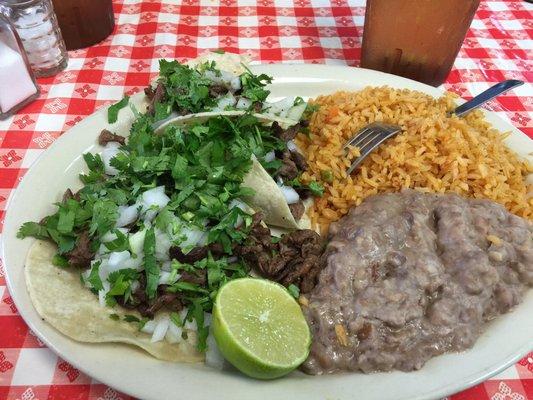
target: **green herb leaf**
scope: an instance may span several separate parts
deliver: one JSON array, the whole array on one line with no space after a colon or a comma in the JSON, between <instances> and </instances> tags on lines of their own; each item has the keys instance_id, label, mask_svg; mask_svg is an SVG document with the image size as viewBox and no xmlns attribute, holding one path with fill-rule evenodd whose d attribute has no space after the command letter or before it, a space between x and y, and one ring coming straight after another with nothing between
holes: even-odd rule
<instances>
[{"instance_id":1,"label":"green herb leaf","mask_svg":"<svg viewBox=\"0 0 533 400\"><path fill-rule=\"evenodd\" d=\"M183 326L183 322L180 317L178 313L174 312L171 312L170 314L170 318L171 322L175 324L177 327L181 327Z\"/></svg>"},{"instance_id":2,"label":"green herb leaf","mask_svg":"<svg viewBox=\"0 0 533 400\"><path fill-rule=\"evenodd\" d=\"M295 285L294 284L290 284L287 288L287 289L293 298L298 299L299 297L300 292L299 288Z\"/></svg>"},{"instance_id":3,"label":"green herb leaf","mask_svg":"<svg viewBox=\"0 0 533 400\"><path fill-rule=\"evenodd\" d=\"M101 264L100 260L99 262L94 263L91 269L91 271L88 278L87 277L87 282L90 283L91 287L96 290L99 291L99 290L103 290L103 285L101 280L99 276L99 268Z\"/></svg>"},{"instance_id":4,"label":"green herb leaf","mask_svg":"<svg viewBox=\"0 0 533 400\"><path fill-rule=\"evenodd\" d=\"M125 314L123 318L124 320L124 321L132 323L131 322L139 323L141 320L137 317L133 315L127 314Z\"/></svg>"},{"instance_id":5,"label":"green herb leaf","mask_svg":"<svg viewBox=\"0 0 533 400\"><path fill-rule=\"evenodd\" d=\"M109 315L110 319L117 321L120 319L119 315L112 313L114 314L111 314Z\"/></svg>"},{"instance_id":6,"label":"green herb leaf","mask_svg":"<svg viewBox=\"0 0 533 400\"><path fill-rule=\"evenodd\" d=\"M156 262L155 253L155 235L154 228L151 228L146 231L143 249L144 251L144 261L146 277L146 292L149 299L155 298L156 293L159 280L160 271L158 266Z\"/></svg>"},{"instance_id":7,"label":"green herb leaf","mask_svg":"<svg viewBox=\"0 0 533 400\"><path fill-rule=\"evenodd\" d=\"M68 260L60 255L58 254L57 254L53 256L52 260L52 264L61 268L67 268L70 266Z\"/></svg>"},{"instance_id":8,"label":"green herb leaf","mask_svg":"<svg viewBox=\"0 0 533 400\"><path fill-rule=\"evenodd\" d=\"M44 240L49 238L49 235L47 231L46 227L43 226L35 222L26 222L20 227L18 232L17 237L21 239L28 237L34 237L38 239Z\"/></svg>"},{"instance_id":9,"label":"green herb leaf","mask_svg":"<svg viewBox=\"0 0 533 400\"><path fill-rule=\"evenodd\" d=\"M319 183L315 181L313 181L309 183L308 186L312 194L317 197L321 197L323 195L324 191L324 186Z\"/></svg>"},{"instance_id":10,"label":"green herb leaf","mask_svg":"<svg viewBox=\"0 0 533 400\"><path fill-rule=\"evenodd\" d=\"M127 106L129 102L129 97L126 95L123 99L113 105L111 105L108 109L108 122L111 123L115 123L118 119L118 114L120 110L121 109Z\"/></svg>"}]
</instances>

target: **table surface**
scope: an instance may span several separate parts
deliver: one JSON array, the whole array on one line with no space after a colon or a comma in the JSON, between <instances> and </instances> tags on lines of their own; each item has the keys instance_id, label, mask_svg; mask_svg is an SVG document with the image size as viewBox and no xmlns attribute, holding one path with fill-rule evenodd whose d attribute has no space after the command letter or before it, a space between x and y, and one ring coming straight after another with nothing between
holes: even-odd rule
<instances>
[{"instance_id":1,"label":"table surface","mask_svg":"<svg viewBox=\"0 0 533 400\"><path fill-rule=\"evenodd\" d=\"M195 57L209 50L219 49L246 54L255 62L316 63L357 66L359 62L365 7L365 0L150 0L114 0L116 27L114 33L104 41L90 48L69 52L68 68L54 77L39 80L41 94L39 98L11 118L0 122L0 238L7 200L31 164L58 136L97 109L141 90L157 73L159 58L176 58L181 61ZM512 78L526 81L525 85L486 106L533 138L533 63L533 5L522 1L482 1L445 87L467 99L498 81ZM47 399L129 399L129 397L95 381L55 355L30 331L21 318L5 285L4 270L0 260L0 399L42 400ZM450 399L533 400L533 351L515 365L480 385L450 397Z\"/></svg>"}]
</instances>

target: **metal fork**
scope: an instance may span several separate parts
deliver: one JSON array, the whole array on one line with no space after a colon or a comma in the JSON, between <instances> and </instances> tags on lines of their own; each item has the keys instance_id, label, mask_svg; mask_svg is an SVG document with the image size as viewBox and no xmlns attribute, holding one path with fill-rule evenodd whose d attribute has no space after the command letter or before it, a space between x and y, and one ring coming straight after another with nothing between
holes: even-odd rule
<instances>
[{"instance_id":1,"label":"metal fork","mask_svg":"<svg viewBox=\"0 0 533 400\"><path fill-rule=\"evenodd\" d=\"M346 150L350 147L358 147L360 150L360 154L347 170L347 175L351 174L373 150L386 140L400 132L401 128L396 125L384 124L377 121L366 126L356 133L352 139L345 144L342 150ZM491 87L455 109L447 113L448 118L454 114L458 117L463 116L482 105L493 98L515 87L522 85L524 82L517 80L505 80Z\"/></svg>"},{"instance_id":2,"label":"metal fork","mask_svg":"<svg viewBox=\"0 0 533 400\"><path fill-rule=\"evenodd\" d=\"M350 147L358 147L360 151L360 155L355 159L347 171L348 175L359 166L366 157L377 147L386 140L400 132L401 132L401 128L396 125L386 124L379 122L374 122L359 130L357 134L344 145L343 150L346 150Z\"/></svg>"}]
</instances>

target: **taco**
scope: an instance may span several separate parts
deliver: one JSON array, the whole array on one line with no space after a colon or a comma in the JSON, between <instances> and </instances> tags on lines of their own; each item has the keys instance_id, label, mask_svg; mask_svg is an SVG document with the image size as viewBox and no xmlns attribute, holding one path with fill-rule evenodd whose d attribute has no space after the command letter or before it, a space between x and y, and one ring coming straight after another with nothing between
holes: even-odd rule
<instances>
[{"instance_id":1,"label":"taco","mask_svg":"<svg viewBox=\"0 0 533 400\"><path fill-rule=\"evenodd\" d=\"M268 141L267 146L257 146L252 156L252 167L244 178L244 186L253 189L254 193L244 198L249 205L255 209L264 213L264 220L266 224L288 229L307 229L311 227L310 221L305 211L312 201L313 196L321 196L323 188L314 181L304 186L299 179L301 173L305 171L307 167L306 161L297 148L293 141L297 133L306 127L305 121L294 122L288 119L255 113L249 114L243 111L226 111L214 113L209 112L180 117L167 121L156 129L156 133L160 133L169 127L179 127L204 122L210 118L219 117L235 121L238 125L242 119L248 121L247 129L267 131L261 140Z\"/></svg>"},{"instance_id":2,"label":"taco","mask_svg":"<svg viewBox=\"0 0 533 400\"><path fill-rule=\"evenodd\" d=\"M154 132L152 116L138 113L127 137L104 129L97 140L102 147L101 153L82 155L89 170L79 176L83 187L66 190L54 213L37 222L27 222L19 230L18 237L34 237L40 240L31 248L26 265L26 281L33 303L42 317L64 334L76 340L90 342L123 342L140 347L156 357L176 361L194 361L202 359L207 344L213 299L219 287L230 280L246 276L256 267L265 277L290 278L286 286L303 277L270 269L268 257L274 257L277 253L266 249L259 260L257 247L278 242L271 239L270 232L264 224L266 213L256 213L251 205L255 196L270 199L263 209L273 211L268 218L286 223L286 215L278 211L285 203L277 202L278 187L265 170L269 165L264 155L285 149L286 143L274 134L276 123L261 115L236 112L231 115L198 114L175 121ZM289 269L297 264L284 260Z\"/></svg>"}]
</instances>

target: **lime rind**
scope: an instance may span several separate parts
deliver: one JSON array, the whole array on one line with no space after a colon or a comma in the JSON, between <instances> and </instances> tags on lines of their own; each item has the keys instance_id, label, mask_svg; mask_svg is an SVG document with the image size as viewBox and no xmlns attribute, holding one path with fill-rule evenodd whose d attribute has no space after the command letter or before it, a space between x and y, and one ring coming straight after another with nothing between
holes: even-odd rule
<instances>
[{"instance_id":1,"label":"lime rind","mask_svg":"<svg viewBox=\"0 0 533 400\"><path fill-rule=\"evenodd\" d=\"M213 313L213 330L216 342L223 355L234 365L245 374L261 379L270 379L282 376L293 370L307 358L311 341L310 331L299 306L283 286L271 281L252 278L243 278L227 283L218 293Z\"/></svg>"}]
</instances>

